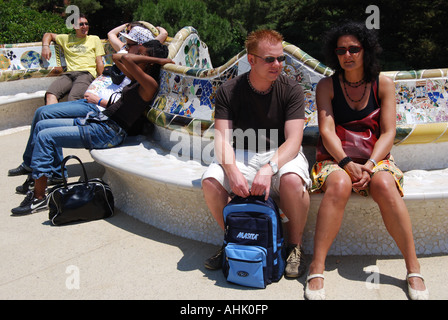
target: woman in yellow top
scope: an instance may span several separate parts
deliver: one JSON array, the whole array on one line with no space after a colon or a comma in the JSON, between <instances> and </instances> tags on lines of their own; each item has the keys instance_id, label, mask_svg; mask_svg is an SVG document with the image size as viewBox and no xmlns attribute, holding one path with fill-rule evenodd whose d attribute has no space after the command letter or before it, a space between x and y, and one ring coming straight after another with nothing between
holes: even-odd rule
<instances>
[{"instance_id":1,"label":"woman in yellow top","mask_svg":"<svg viewBox=\"0 0 448 320\"><path fill-rule=\"evenodd\" d=\"M89 23L85 16L81 14L79 18L79 28L75 28L75 35L49 33L45 33L42 42L42 58L48 60L51 58L50 42L53 41L62 47L67 65L67 71L56 81L51 84L45 95L46 104L52 104L56 103L68 93L68 101L78 100L83 98L85 92L92 81L103 72L104 68L102 57L105 53L104 48L98 36L88 35L89 29Z\"/></svg>"}]
</instances>

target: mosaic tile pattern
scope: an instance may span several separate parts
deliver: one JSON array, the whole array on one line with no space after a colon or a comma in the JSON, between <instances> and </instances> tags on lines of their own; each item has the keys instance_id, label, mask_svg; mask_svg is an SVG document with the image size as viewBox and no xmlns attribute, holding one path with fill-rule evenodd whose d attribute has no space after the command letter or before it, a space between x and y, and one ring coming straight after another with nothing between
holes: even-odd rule
<instances>
[{"instance_id":1,"label":"mosaic tile pattern","mask_svg":"<svg viewBox=\"0 0 448 320\"><path fill-rule=\"evenodd\" d=\"M210 69L200 62L210 60L207 50L196 50L196 48L206 48L206 44L201 44L195 28L188 27L181 30L179 35L170 45L170 55L178 66L167 65L162 70L160 92L147 116L150 121L163 128L174 130L182 129L192 134L198 134L191 130L193 122L201 121L202 136L213 137L214 99L217 88L226 81L250 69L244 50L220 68ZM448 141L447 127L448 121L448 69L432 70L397 72L385 72L384 74L392 78L396 84L397 110L397 132L395 144L406 143L417 143L444 142ZM283 70L284 74L300 83L304 89L306 104L306 126L304 136L304 145L315 145L318 135L315 99L315 89L318 82L322 77L331 75L333 71L295 46L284 42L284 52L287 57ZM186 67L192 59L190 49L193 45L194 49L196 65L190 68ZM421 130L422 125L434 124L438 125Z\"/></svg>"},{"instance_id":2,"label":"mosaic tile pattern","mask_svg":"<svg viewBox=\"0 0 448 320\"><path fill-rule=\"evenodd\" d=\"M226 81L250 69L245 52L241 52L222 66L214 68L210 59L207 45L201 40L196 30L192 27L184 27L172 38L167 39L170 55L176 65L166 65L161 71L161 87L153 105L148 108L147 118L161 128L172 130L182 130L192 135L197 134L193 129L196 123L200 123L201 135L207 138L213 138L214 100L217 88ZM396 87L397 117L397 131L395 144L410 144L448 141L448 69L434 70L383 72L395 81ZM9 81L36 77L55 76L62 72L65 65L64 57L58 46L51 46L53 53L52 58L48 63L40 58L41 43L30 43L26 44L0 45L0 81ZM283 70L284 74L300 83L304 89L306 105L306 126L304 134L304 144L312 146L316 144L318 136L315 96L315 89L318 82L322 77L331 75L333 71L294 45L284 42L284 52L287 57ZM112 47L104 40L106 55L104 59L106 65L112 64ZM159 32L151 24L146 23L153 33Z\"/></svg>"},{"instance_id":3,"label":"mosaic tile pattern","mask_svg":"<svg viewBox=\"0 0 448 320\"><path fill-rule=\"evenodd\" d=\"M54 44L49 46L52 53L51 59L48 61L41 58L41 42L36 43L14 44L0 44L0 82L5 81L11 81L23 79L51 76L56 76L62 73L66 66L64 54L59 45ZM112 65L112 54L114 50L107 41L102 40L106 54L103 58L104 65Z\"/></svg>"},{"instance_id":4,"label":"mosaic tile pattern","mask_svg":"<svg viewBox=\"0 0 448 320\"><path fill-rule=\"evenodd\" d=\"M412 124L421 123L444 122L448 122L448 79L426 79L415 81L396 81L397 111L397 124Z\"/></svg>"}]
</instances>

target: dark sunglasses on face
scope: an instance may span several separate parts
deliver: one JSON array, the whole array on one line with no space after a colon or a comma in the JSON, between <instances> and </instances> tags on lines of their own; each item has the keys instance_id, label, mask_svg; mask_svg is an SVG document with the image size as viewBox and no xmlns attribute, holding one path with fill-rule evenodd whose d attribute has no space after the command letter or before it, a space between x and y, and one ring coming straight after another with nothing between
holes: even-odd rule
<instances>
[{"instance_id":1,"label":"dark sunglasses on face","mask_svg":"<svg viewBox=\"0 0 448 320\"><path fill-rule=\"evenodd\" d=\"M258 55L252 53L252 55L253 55L263 60L267 63L272 63L276 60L280 63L286 60L286 56L284 55L278 57L274 57L270 56L264 58Z\"/></svg>"},{"instance_id":2,"label":"dark sunglasses on face","mask_svg":"<svg viewBox=\"0 0 448 320\"><path fill-rule=\"evenodd\" d=\"M351 54L359 53L362 49L362 47L358 46L349 46L348 48L344 47L338 47L335 49L335 53L338 55L345 55L347 51Z\"/></svg>"},{"instance_id":3,"label":"dark sunglasses on face","mask_svg":"<svg viewBox=\"0 0 448 320\"><path fill-rule=\"evenodd\" d=\"M85 26L89 26L89 23L86 23L82 22L78 24L80 25L78 26L82 26L80 27Z\"/></svg>"},{"instance_id":4,"label":"dark sunglasses on face","mask_svg":"<svg viewBox=\"0 0 448 320\"><path fill-rule=\"evenodd\" d=\"M126 43L125 48L126 49L128 50L132 47L138 45L138 43Z\"/></svg>"}]
</instances>

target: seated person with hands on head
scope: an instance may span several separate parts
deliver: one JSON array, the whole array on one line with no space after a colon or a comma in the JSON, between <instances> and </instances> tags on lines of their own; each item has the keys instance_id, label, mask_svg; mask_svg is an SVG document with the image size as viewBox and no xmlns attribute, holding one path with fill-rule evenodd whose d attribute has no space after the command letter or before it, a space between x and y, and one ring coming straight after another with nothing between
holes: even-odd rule
<instances>
[{"instance_id":1,"label":"seated person with hands on head","mask_svg":"<svg viewBox=\"0 0 448 320\"><path fill-rule=\"evenodd\" d=\"M89 29L89 23L85 16L81 14L78 22L79 28L75 25L75 34L65 34L45 33L42 40L42 59L50 60L51 56L50 43L52 41L61 46L67 66L67 72L63 73L57 80L53 82L47 90L45 97L46 104L55 104L68 93L68 101L74 101L82 98L86 90L90 84L98 75L102 74L104 67L102 57L105 53L102 43L98 36L88 35Z\"/></svg>"},{"instance_id":2,"label":"seated person with hands on head","mask_svg":"<svg viewBox=\"0 0 448 320\"><path fill-rule=\"evenodd\" d=\"M131 80L125 76L120 84L114 84L110 79L105 76L101 75L91 83L84 95L84 99L73 101L69 101L40 107L35 112L31 126L29 138L23 156L23 163L16 168L8 170L8 176L29 175L24 183L16 188L17 193L25 194L34 184L34 180L30 175L32 171L30 167L34 143L34 129L38 121L45 119L85 117L90 112L96 112L104 110L109 102L118 100L124 87L129 84ZM128 51L125 47L130 43L134 44L134 42L126 37L126 44L110 35L112 31L109 34L111 43L115 43L117 47L122 48L121 53L137 53L142 44L155 38L151 32L139 32L138 38L135 33L130 32L128 36L139 42L137 45L130 45ZM49 184L61 182L62 178L60 170L60 164L54 163L55 171L53 176L49 180ZM166 38L166 33L161 33L157 38L162 43ZM115 30L121 27L112 29Z\"/></svg>"},{"instance_id":3,"label":"seated person with hands on head","mask_svg":"<svg viewBox=\"0 0 448 320\"><path fill-rule=\"evenodd\" d=\"M35 181L34 191L29 191L20 206L11 210L14 215L22 215L36 212L46 208L46 200L45 191L47 184L47 178L53 175L55 163L59 164L63 161L62 148L82 148L91 149L112 148L122 143L127 136L127 132L150 104L159 87L160 66L174 62L168 57L168 48L156 40L152 40L139 47L137 54L113 54L113 60L132 82L124 88L120 99L101 112L91 112L84 118L46 119L38 122L34 131L34 146L31 161L32 176Z\"/></svg>"},{"instance_id":4,"label":"seated person with hands on head","mask_svg":"<svg viewBox=\"0 0 448 320\"><path fill-rule=\"evenodd\" d=\"M301 148L305 119L305 107L303 91L299 83L282 75L284 56L281 33L271 30L260 30L250 33L246 40L247 59L251 66L250 71L228 81L219 87L216 95L215 112L215 159L202 176L202 188L207 205L221 229L224 230L223 210L229 201L232 194L246 198L250 195L257 196L279 196L280 200L279 206L288 218L288 235L289 245L285 271L285 276L297 278L304 272L303 254L301 246L304 227L306 222L309 205L309 195L307 190L311 183L308 170L308 163ZM213 270L221 268L223 260L223 246L216 255L206 260L205 267ZM232 140L236 140L236 144L232 145ZM245 139L246 132L249 139Z\"/></svg>"},{"instance_id":5,"label":"seated person with hands on head","mask_svg":"<svg viewBox=\"0 0 448 320\"><path fill-rule=\"evenodd\" d=\"M317 145L316 162L312 169L311 176L313 183L312 191L323 191L324 195L317 214L313 256L306 283L305 298L310 299L325 299L324 280L325 261L328 252L340 229L346 205L353 191L365 196L370 195L378 205L387 230L395 241L404 258L407 271L408 291L410 299L427 299L429 295L420 272L420 267L416 254L410 217L402 197L403 174L395 163L390 153L396 133L396 111L395 86L392 79L380 74L377 55L381 50L375 31L367 29L364 23L347 23L331 30L327 35L325 50L329 66L336 70L333 76L320 80L316 89L316 98L319 128L321 139ZM365 131L367 136L360 136ZM348 134L350 128L353 134Z\"/></svg>"},{"instance_id":6,"label":"seated person with hands on head","mask_svg":"<svg viewBox=\"0 0 448 320\"><path fill-rule=\"evenodd\" d=\"M146 25L146 22L142 21L134 21L136 22L126 23L121 25L109 31L108 36L109 42L113 48L116 52L120 53L121 50L129 51L130 47L136 44L140 45L145 42L152 39L159 40L163 44L166 40L168 35L167 31L163 28L159 26L157 29L160 33L155 37ZM126 43L124 43L120 40L119 35L120 35L126 38Z\"/></svg>"}]
</instances>

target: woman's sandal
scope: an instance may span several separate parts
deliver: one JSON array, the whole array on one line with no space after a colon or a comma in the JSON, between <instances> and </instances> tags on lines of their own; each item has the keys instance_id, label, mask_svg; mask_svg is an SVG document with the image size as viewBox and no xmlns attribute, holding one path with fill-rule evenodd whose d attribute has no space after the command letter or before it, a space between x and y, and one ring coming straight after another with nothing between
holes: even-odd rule
<instances>
[{"instance_id":1,"label":"woman's sandal","mask_svg":"<svg viewBox=\"0 0 448 320\"><path fill-rule=\"evenodd\" d=\"M325 291L324 287L320 289L316 290L310 290L308 287L308 282L312 279L316 278L320 278L325 279L323 274L312 274L307 276L306 283L305 294L305 298L309 300L325 300Z\"/></svg>"},{"instance_id":2,"label":"woman's sandal","mask_svg":"<svg viewBox=\"0 0 448 320\"><path fill-rule=\"evenodd\" d=\"M429 298L429 292L427 288L424 290L416 290L412 288L409 282L409 278L416 277L421 278L424 283L424 279L422 275L418 273L409 273L411 274L407 274L406 278L408 286L408 293L411 300L428 300Z\"/></svg>"}]
</instances>

